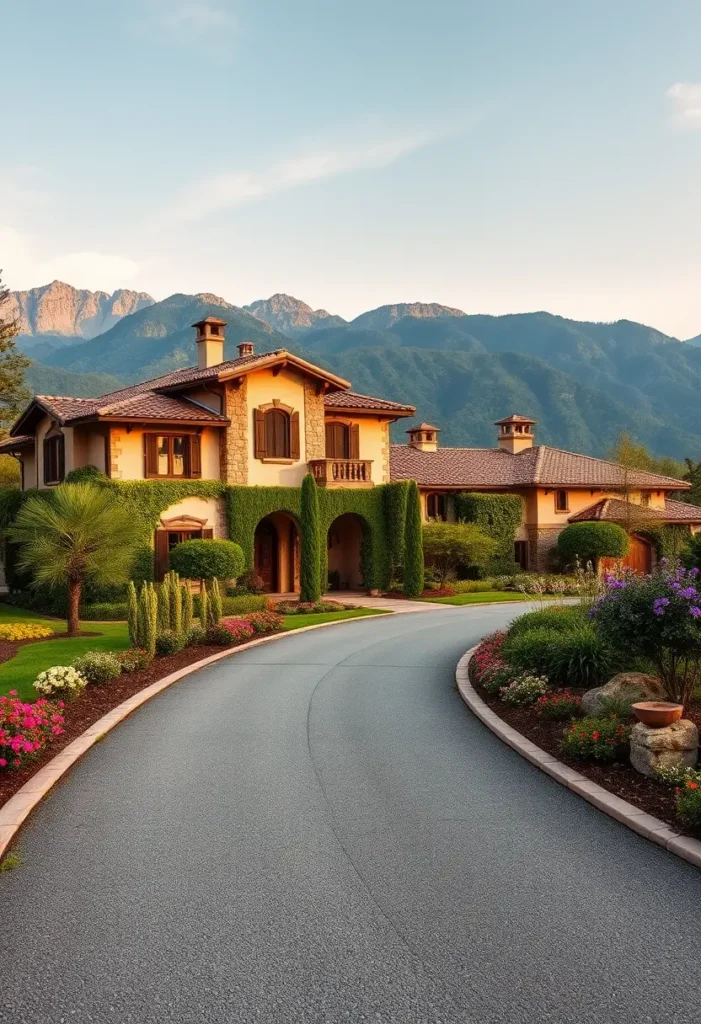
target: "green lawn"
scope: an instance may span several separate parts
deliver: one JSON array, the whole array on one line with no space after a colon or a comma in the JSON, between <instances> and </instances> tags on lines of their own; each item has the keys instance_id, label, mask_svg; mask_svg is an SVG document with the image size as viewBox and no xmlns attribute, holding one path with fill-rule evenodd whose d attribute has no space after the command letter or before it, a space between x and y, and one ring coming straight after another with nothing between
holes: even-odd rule
<instances>
[{"instance_id":1,"label":"green lawn","mask_svg":"<svg viewBox=\"0 0 701 1024\"><path fill-rule=\"evenodd\" d=\"M355 609L347 609L331 612L285 615L283 629L287 631L321 623L338 621L378 614L387 614L378 609L366 608L359 608Z\"/></svg>"},{"instance_id":2,"label":"green lawn","mask_svg":"<svg viewBox=\"0 0 701 1024\"><path fill-rule=\"evenodd\" d=\"M459 594L452 596L436 598L421 598L422 601L432 603L438 603L457 606L490 603L507 602L522 602L527 599L523 594L512 592L487 591L482 592Z\"/></svg>"},{"instance_id":3,"label":"green lawn","mask_svg":"<svg viewBox=\"0 0 701 1024\"><path fill-rule=\"evenodd\" d=\"M17 655L9 661L0 664L0 695L16 689L24 700L32 700L37 697L32 684L41 671L57 665L68 665L77 657L91 650L121 651L127 649L129 644L126 622L107 623L83 622L80 628L99 634L95 636L39 641L19 648ZM285 616L283 629L287 631L318 623L330 622L380 613L374 609L361 608L314 614ZM65 621L43 617L33 612L5 604L0 601L0 623L31 621L47 625L57 632L65 632Z\"/></svg>"}]
</instances>

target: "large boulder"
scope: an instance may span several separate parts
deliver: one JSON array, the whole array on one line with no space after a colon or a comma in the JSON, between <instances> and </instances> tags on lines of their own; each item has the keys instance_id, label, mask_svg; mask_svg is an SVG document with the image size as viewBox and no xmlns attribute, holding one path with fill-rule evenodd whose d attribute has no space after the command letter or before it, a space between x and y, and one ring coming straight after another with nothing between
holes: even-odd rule
<instances>
[{"instance_id":1,"label":"large boulder","mask_svg":"<svg viewBox=\"0 0 701 1024\"><path fill-rule=\"evenodd\" d=\"M638 723L631 729L630 748L630 761L634 768L646 776L655 777L657 768L682 767L693 767L697 764L699 739L696 725L688 720L682 719L666 727L655 728Z\"/></svg>"},{"instance_id":2,"label":"large boulder","mask_svg":"<svg viewBox=\"0 0 701 1024\"><path fill-rule=\"evenodd\" d=\"M655 700L665 700L666 698L661 682L657 677L643 673L635 672L624 672L616 675L604 685L588 691L582 696L582 708L587 716L596 716L601 714L603 699L612 697L626 701L630 705L637 702Z\"/></svg>"}]
</instances>

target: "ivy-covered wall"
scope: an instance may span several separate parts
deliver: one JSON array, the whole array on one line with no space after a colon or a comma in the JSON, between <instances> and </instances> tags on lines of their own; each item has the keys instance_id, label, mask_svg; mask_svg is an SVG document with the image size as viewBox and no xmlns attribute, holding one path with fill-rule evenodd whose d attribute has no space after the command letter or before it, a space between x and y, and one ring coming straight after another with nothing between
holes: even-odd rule
<instances>
[{"instance_id":1,"label":"ivy-covered wall","mask_svg":"<svg viewBox=\"0 0 701 1024\"><path fill-rule=\"evenodd\" d=\"M287 512L301 522L301 488L281 487L230 486L217 481L113 481L103 478L94 482L114 490L143 527L144 549L138 554L135 572L139 579L152 577L153 569L152 541L159 519L166 509L188 497L211 499L224 498L229 538L240 544L248 566L253 567L255 528L262 518L276 512ZM362 522L361 569L363 584L367 589L384 588L389 584L391 570L403 566L405 527L409 481L363 489L318 489L320 576L324 590L328 576L328 530L336 518L346 513L356 513ZM10 525L23 501L33 494L38 494L50 501L51 489L21 492L16 489L0 489L0 532ZM6 571L8 586L23 587L27 583L16 575L12 553L8 545Z\"/></svg>"},{"instance_id":2,"label":"ivy-covered wall","mask_svg":"<svg viewBox=\"0 0 701 1024\"><path fill-rule=\"evenodd\" d=\"M524 506L523 500L519 495L475 492L461 492L455 496L456 519L474 523L498 543L489 571L510 571L514 563L514 540L516 532L523 520Z\"/></svg>"}]
</instances>

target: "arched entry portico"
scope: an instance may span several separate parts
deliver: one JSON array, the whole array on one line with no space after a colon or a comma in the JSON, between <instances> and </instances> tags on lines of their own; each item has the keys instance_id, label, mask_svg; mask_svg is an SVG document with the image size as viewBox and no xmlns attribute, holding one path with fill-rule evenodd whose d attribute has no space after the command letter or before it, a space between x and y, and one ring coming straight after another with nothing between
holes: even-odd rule
<instances>
[{"instance_id":1,"label":"arched entry portico","mask_svg":"<svg viewBox=\"0 0 701 1024\"><path fill-rule=\"evenodd\" d=\"M271 593L299 592L300 536L297 521L290 513L279 511L266 516L258 522L254 536L254 570L263 581L265 591Z\"/></svg>"},{"instance_id":2,"label":"arched entry portico","mask_svg":"<svg viewBox=\"0 0 701 1024\"><path fill-rule=\"evenodd\" d=\"M333 590L357 590L363 586L361 557L363 540L364 522L361 516L355 513L344 513L336 518L329 527L327 539L329 584Z\"/></svg>"}]
</instances>

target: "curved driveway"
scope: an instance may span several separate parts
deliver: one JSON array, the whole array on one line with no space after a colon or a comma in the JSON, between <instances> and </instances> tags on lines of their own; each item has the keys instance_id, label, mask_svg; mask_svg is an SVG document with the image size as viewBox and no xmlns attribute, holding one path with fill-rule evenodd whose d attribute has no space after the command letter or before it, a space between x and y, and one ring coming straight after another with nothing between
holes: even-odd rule
<instances>
[{"instance_id":1,"label":"curved driveway","mask_svg":"<svg viewBox=\"0 0 701 1024\"><path fill-rule=\"evenodd\" d=\"M462 1024L685 1022L699 1019L701 873L612 821L522 760L469 714L453 686L454 668L466 646L516 613L511 606L367 620L286 638L224 660L163 693L97 745L36 813L21 837L22 867L0 876L0 1021L27 1024L50 1022L220 1022Z\"/></svg>"}]
</instances>

